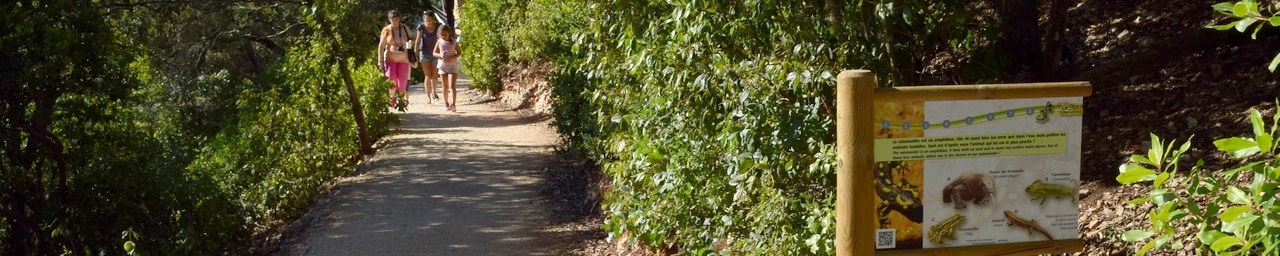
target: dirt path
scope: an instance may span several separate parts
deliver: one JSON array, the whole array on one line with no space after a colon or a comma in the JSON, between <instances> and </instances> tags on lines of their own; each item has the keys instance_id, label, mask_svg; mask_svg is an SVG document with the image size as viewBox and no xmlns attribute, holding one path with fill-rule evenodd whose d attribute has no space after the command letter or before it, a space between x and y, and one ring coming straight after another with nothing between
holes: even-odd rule
<instances>
[{"instance_id":1,"label":"dirt path","mask_svg":"<svg viewBox=\"0 0 1280 256\"><path fill-rule=\"evenodd\" d=\"M466 86L466 80L461 80L459 97L462 103L456 113L445 112L441 103L428 104L421 85L411 86L410 108L404 113L397 112L402 121L398 131L383 139L376 154L358 168L357 173L339 180L331 195L317 203L304 218L306 227L286 250L288 255L529 255L548 254L543 227L547 222L535 186L540 182L539 169L554 156L552 150L559 138L545 121L532 120L473 99Z\"/></svg>"}]
</instances>

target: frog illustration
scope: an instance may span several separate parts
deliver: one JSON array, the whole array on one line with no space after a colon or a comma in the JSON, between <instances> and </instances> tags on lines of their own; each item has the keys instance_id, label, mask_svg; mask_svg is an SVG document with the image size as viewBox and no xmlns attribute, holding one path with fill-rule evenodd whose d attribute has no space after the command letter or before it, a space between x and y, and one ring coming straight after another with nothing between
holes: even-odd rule
<instances>
[{"instance_id":1,"label":"frog illustration","mask_svg":"<svg viewBox=\"0 0 1280 256\"><path fill-rule=\"evenodd\" d=\"M939 244L944 244L946 239L955 239L956 230L965 219L964 215L956 214L930 227L928 234L928 237L931 242Z\"/></svg>"}]
</instances>

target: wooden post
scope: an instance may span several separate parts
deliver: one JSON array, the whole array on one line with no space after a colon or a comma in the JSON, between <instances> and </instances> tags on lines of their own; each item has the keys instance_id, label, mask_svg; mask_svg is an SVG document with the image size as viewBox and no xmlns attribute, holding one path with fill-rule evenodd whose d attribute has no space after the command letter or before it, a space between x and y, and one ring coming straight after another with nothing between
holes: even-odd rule
<instances>
[{"instance_id":1,"label":"wooden post","mask_svg":"<svg viewBox=\"0 0 1280 256\"><path fill-rule=\"evenodd\" d=\"M867 130L873 123L873 112L874 74L866 70L846 70L839 74L837 82L837 166L836 235L836 256L871 255L875 253L874 239L869 236L874 233L875 213L874 208L873 153L872 149L874 141L872 131Z\"/></svg>"}]
</instances>

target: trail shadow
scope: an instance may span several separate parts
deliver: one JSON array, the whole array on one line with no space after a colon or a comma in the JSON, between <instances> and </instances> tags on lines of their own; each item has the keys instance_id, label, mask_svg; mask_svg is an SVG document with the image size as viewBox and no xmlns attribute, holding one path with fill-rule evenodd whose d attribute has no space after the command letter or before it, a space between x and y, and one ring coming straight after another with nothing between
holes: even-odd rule
<instances>
[{"instance_id":1,"label":"trail shadow","mask_svg":"<svg viewBox=\"0 0 1280 256\"><path fill-rule=\"evenodd\" d=\"M538 211L536 199L537 170L531 170L530 166L538 166L552 156L549 146L527 145L523 146L471 140L445 140L426 138L408 138L399 143L399 154L383 151L379 158L369 163L370 172L350 178L335 189L335 196L328 211L322 213L328 220L317 226L316 230L339 230L307 242L314 247L327 247L325 251L341 255L359 255L363 254L392 255L448 254L453 255L525 255L533 252L524 251L538 238L527 234L535 234ZM363 241L381 241L372 245Z\"/></svg>"}]
</instances>

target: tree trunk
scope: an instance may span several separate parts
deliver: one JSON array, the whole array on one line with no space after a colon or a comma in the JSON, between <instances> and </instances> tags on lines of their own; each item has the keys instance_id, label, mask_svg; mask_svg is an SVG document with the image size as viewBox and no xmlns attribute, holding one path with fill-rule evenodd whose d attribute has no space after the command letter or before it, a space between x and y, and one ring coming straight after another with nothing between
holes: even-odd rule
<instances>
[{"instance_id":1,"label":"tree trunk","mask_svg":"<svg viewBox=\"0 0 1280 256\"><path fill-rule=\"evenodd\" d=\"M1015 81L1033 81L1038 80L1039 74L1043 62L1041 41L1042 33L1038 25L1039 12L1038 7L1038 1L1032 0L988 0L995 11L1001 32L1000 40L997 44L998 48L1009 58L1010 65L1006 71L1015 76Z\"/></svg>"},{"instance_id":2,"label":"tree trunk","mask_svg":"<svg viewBox=\"0 0 1280 256\"><path fill-rule=\"evenodd\" d=\"M341 47L337 41L338 39L332 30L330 25L326 24L322 26L326 35L335 41L330 44L332 53L339 66L339 70L341 74L347 90L355 121L357 125L357 131L360 142L359 153L366 155L372 153L370 141L368 134L362 106L350 72L349 66L345 59L340 57Z\"/></svg>"},{"instance_id":3,"label":"tree trunk","mask_svg":"<svg viewBox=\"0 0 1280 256\"><path fill-rule=\"evenodd\" d=\"M1048 28L1046 33L1043 68L1042 74L1047 78L1055 80L1061 78L1063 73L1059 69L1059 64L1062 60L1062 56L1064 49L1064 42L1066 13L1069 1L1064 0L1052 0L1050 6L1050 12L1048 18Z\"/></svg>"},{"instance_id":4,"label":"tree trunk","mask_svg":"<svg viewBox=\"0 0 1280 256\"><path fill-rule=\"evenodd\" d=\"M353 113L358 129L358 136L360 140L360 148L359 150L361 154L371 154L372 152L370 139L367 130L367 126L365 121L362 107L350 73L348 65L345 60L339 59L339 69L341 73L349 95ZM337 52L336 43L335 44L335 52Z\"/></svg>"},{"instance_id":5,"label":"tree trunk","mask_svg":"<svg viewBox=\"0 0 1280 256\"><path fill-rule=\"evenodd\" d=\"M843 22L844 5L845 5L842 1L834 0L826 0L826 5L828 12L828 22L830 22L839 38L847 36Z\"/></svg>"}]
</instances>

